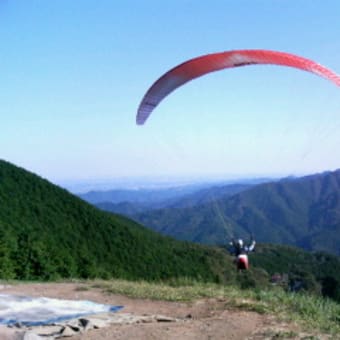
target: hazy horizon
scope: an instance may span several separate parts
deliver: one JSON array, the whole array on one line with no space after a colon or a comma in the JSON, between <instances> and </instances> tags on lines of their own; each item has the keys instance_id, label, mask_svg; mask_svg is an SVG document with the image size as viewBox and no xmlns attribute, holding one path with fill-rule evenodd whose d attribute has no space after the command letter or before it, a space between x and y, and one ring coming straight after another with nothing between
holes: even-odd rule
<instances>
[{"instance_id":1,"label":"hazy horizon","mask_svg":"<svg viewBox=\"0 0 340 340\"><path fill-rule=\"evenodd\" d=\"M131 177L109 178L69 179L52 181L56 184L74 193L84 193L90 191L125 190L156 189L163 189L188 186L201 185L213 185L254 182L258 181L261 182L264 180L274 181L290 177L301 177L335 170L325 170L320 172L292 174L265 174L231 175L221 175L191 176L174 176L168 175Z\"/></svg>"}]
</instances>

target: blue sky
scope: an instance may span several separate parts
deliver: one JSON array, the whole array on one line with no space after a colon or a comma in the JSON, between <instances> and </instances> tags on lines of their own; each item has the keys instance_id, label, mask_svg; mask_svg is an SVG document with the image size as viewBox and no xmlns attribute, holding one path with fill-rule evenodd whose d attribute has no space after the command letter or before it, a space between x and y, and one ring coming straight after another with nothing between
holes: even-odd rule
<instances>
[{"instance_id":1,"label":"blue sky","mask_svg":"<svg viewBox=\"0 0 340 340\"><path fill-rule=\"evenodd\" d=\"M60 0L56 1L36 0L0 0L0 102L2 125L0 137L0 157L53 181L121 178L146 176L197 177L239 177L259 175L285 175L309 173L340 168L339 148L340 142L340 89L329 82L313 75L292 69L272 66L252 66L210 74L196 80L177 90L162 102L144 126L135 126L135 116L139 103L149 86L167 70L186 60L203 54L236 49L267 49L284 51L310 58L340 73L340 2L336 0L313 1L307 0L272 0L198 1L192 0L152 1Z\"/></svg>"}]
</instances>

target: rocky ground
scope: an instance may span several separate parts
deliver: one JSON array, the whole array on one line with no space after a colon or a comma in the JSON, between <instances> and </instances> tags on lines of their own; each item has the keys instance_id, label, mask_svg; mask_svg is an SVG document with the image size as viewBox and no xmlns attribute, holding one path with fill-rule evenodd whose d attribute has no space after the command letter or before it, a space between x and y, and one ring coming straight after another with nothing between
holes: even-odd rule
<instances>
[{"instance_id":1,"label":"rocky ground","mask_svg":"<svg viewBox=\"0 0 340 340\"><path fill-rule=\"evenodd\" d=\"M123 296L104 293L100 288L88 288L86 284L72 283L45 283L43 284L23 284L4 286L0 288L0 293L33 296L41 296L66 299L90 300L95 302L113 305L123 305L124 307L120 312L95 317L91 322L85 321L83 327L74 326L80 320L73 320L73 326L59 326L59 335L67 336L74 340L80 340L143 339L223 339L321 339L328 338L320 336L316 337L301 332L296 325L280 322L271 316L250 312L230 309L226 308L226 304L224 300L209 299L186 303L133 299ZM22 339L29 340L41 339L35 334L42 334L43 330L1 326L0 331L0 340ZM51 335L47 338L46 333L42 339L53 339Z\"/></svg>"}]
</instances>

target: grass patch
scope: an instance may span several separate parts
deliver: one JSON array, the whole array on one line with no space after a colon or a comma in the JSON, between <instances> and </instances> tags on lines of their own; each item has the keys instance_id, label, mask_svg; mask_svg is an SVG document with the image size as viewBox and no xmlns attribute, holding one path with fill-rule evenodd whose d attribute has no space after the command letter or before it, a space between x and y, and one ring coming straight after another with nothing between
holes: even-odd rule
<instances>
[{"instance_id":1,"label":"grass patch","mask_svg":"<svg viewBox=\"0 0 340 340\"><path fill-rule=\"evenodd\" d=\"M175 282L167 283L152 283L144 281L135 282L120 280L101 282L101 288L110 293L125 295L134 298L140 298L156 300L173 301L191 301L202 298L222 298L225 296L224 287L216 284L208 284L192 281L190 286L186 280L185 285L176 284ZM95 283L95 287L99 289L99 282Z\"/></svg>"},{"instance_id":2,"label":"grass patch","mask_svg":"<svg viewBox=\"0 0 340 340\"><path fill-rule=\"evenodd\" d=\"M287 321L293 321L299 323L305 330L313 330L317 329L326 333L336 335L340 333L340 324L338 319L340 314L340 305L333 301L325 298L319 297L313 295L288 293L280 289L272 289L274 290L244 291L239 293L248 299L246 303L242 303L242 299L235 299L230 302L232 306L244 309L249 310L276 315L278 317Z\"/></svg>"}]
</instances>

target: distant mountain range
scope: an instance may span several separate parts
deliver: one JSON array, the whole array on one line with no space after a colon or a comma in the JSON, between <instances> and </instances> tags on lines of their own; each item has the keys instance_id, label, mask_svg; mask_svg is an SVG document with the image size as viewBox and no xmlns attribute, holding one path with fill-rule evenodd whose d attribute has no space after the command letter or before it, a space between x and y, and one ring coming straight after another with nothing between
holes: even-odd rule
<instances>
[{"instance_id":1,"label":"distant mountain range","mask_svg":"<svg viewBox=\"0 0 340 340\"><path fill-rule=\"evenodd\" d=\"M340 170L296 178L286 178L279 181L257 184L236 184L219 187L207 188L169 202L161 209L157 209L157 204L151 207L146 205L127 202L116 205L109 203L98 203L99 208L128 215L137 221L153 229L166 235L170 235L178 239L210 244L217 244L226 243L231 237L248 237L251 233L260 241L294 245L310 250L324 250L340 255Z\"/></svg>"},{"instance_id":2,"label":"distant mountain range","mask_svg":"<svg viewBox=\"0 0 340 340\"><path fill-rule=\"evenodd\" d=\"M251 187L256 184L230 184L223 186L217 186L201 189L197 187L172 188L159 190L143 190L136 192L126 191L92 192L79 196L91 203L95 203L100 209L133 217L138 213L165 208L180 208L191 207L213 201L221 197L231 196L235 194Z\"/></svg>"},{"instance_id":3,"label":"distant mountain range","mask_svg":"<svg viewBox=\"0 0 340 340\"><path fill-rule=\"evenodd\" d=\"M141 203L149 205L154 204L158 204L165 201L184 196L193 192L197 191L199 187L193 186L183 187L177 187L162 189L146 189L126 190L120 189L104 191L91 191L78 195L83 199L88 202L94 204L105 202L116 203L126 202Z\"/></svg>"},{"instance_id":4,"label":"distant mountain range","mask_svg":"<svg viewBox=\"0 0 340 340\"><path fill-rule=\"evenodd\" d=\"M253 179L244 179L240 182L236 181L204 182L199 183L156 188L123 189L101 190L93 190L83 193L76 194L84 200L92 204L110 203L114 204L129 203L140 205L149 209L156 209L174 205L179 206L192 205L196 205L225 194L233 194L260 183L268 182L271 179L265 178L257 178Z\"/></svg>"}]
</instances>

